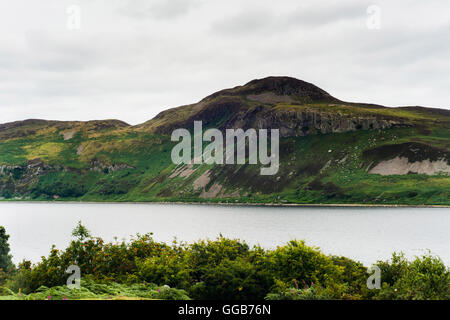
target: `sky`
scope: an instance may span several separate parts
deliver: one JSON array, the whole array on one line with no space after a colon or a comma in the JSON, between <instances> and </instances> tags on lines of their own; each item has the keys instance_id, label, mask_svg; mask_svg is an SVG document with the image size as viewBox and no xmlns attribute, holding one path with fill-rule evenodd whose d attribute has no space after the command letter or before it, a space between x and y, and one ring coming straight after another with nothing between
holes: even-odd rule
<instances>
[{"instance_id":1,"label":"sky","mask_svg":"<svg viewBox=\"0 0 450 320\"><path fill-rule=\"evenodd\" d=\"M269 76L289 76L313 83L341 100L382 104L388 106L417 105L450 109L450 0L409 1L317 0L107 0L18 0L12 1L0 0L0 123L33 118L60 120L119 119L132 124L143 123L165 109L193 103L216 91L244 84L252 80Z\"/></svg>"}]
</instances>

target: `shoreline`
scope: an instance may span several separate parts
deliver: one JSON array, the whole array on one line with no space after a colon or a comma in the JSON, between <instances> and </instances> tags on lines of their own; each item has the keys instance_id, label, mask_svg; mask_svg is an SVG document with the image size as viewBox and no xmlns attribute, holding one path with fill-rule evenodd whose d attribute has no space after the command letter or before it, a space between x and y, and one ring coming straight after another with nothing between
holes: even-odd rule
<instances>
[{"instance_id":1,"label":"shoreline","mask_svg":"<svg viewBox=\"0 0 450 320\"><path fill-rule=\"evenodd\" d=\"M420 205L388 204L304 204L282 203L243 203L197 202L184 202L178 201L174 202L154 201L71 201L73 200L65 201L43 201L21 200L0 200L0 203L30 203L61 204L67 203L68 204L144 204L153 205L151 204L160 205L191 205L214 206L225 206L248 207L299 207L310 208L314 207L321 208L321 207L328 208L403 208L450 208L450 205Z\"/></svg>"}]
</instances>

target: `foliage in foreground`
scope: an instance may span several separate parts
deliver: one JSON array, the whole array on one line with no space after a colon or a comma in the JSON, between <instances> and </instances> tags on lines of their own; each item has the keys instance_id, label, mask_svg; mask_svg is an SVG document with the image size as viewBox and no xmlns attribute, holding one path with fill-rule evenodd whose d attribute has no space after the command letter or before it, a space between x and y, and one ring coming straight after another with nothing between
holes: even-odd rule
<instances>
[{"instance_id":1,"label":"foliage in foreground","mask_svg":"<svg viewBox=\"0 0 450 320\"><path fill-rule=\"evenodd\" d=\"M244 242L220 237L215 240L204 240L189 244L174 242L170 245L154 241L152 234L140 235L128 242L104 243L102 239L91 237L87 229L79 224L72 234L75 238L64 252L53 248L48 256L35 265L25 260L15 268L0 276L0 296L11 299L104 299L117 297L151 299L227 299L239 300L260 299L285 300L310 299L450 299L450 271L441 260L428 254L409 262L402 254L394 254L391 261L380 261L376 264L381 269L382 285L381 290L368 290L366 283L368 277L367 268L360 263L344 257L327 256L317 248L307 246L303 241L292 241L273 250L266 250L258 246L251 248ZM68 276L65 270L72 265L80 266L82 276L82 286L80 290L71 291L65 286Z\"/></svg>"},{"instance_id":2,"label":"foliage in foreground","mask_svg":"<svg viewBox=\"0 0 450 320\"><path fill-rule=\"evenodd\" d=\"M10 236L6 234L6 231L4 227L0 225L0 270L7 271L13 266L10 253L10 249L8 241L9 237ZM1 275L0 278L1 280Z\"/></svg>"},{"instance_id":3,"label":"foliage in foreground","mask_svg":"<svg viewBox=\"0 0 450 320\"><path fill-rule=\"evenodd\" d=\"M128 285L119 284L114 282L106 284L102 283L98 283L90 279L85 280L81 280L81 286L79 289L75 288L71 289L66 286L57 286L49 288L45 286L39 287L35 292L28 294L24 294L20 291L16 293L8 288L3 288L4 297L0 295L0 300L131 300L129 299L138 300L156 299L163 300L189 300L189 298L184 290L180 290L166 286L159 287L153 284L139 283Z\"/></svg>"}]
</instances>

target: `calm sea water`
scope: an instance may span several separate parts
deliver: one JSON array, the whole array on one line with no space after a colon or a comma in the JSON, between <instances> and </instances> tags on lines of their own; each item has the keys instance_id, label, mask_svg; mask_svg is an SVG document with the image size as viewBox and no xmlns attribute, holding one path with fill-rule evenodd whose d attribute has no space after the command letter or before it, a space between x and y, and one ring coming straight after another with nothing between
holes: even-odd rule
<instances>
[{"instance_id":1,"label":"calm sea water","mask_svg":"<svg viewBox=\"0 0 450 320\"><path fill-rule=\"evenodd\" d=\"M115 237L129 239L133 234L153 232L156 240L171 242L175 237L179 240L190 242L206 238L214 239L221 234L227 237L242 239L251 245L258 244L266 248L274 248L287 242L292 239L304 239L307 244L320 247L327 254L343 255L360 261L368 265L380 259L388 259L394 251L402 251L411 258L428 250L442 258L446 264L450 266L450 209L432 208L299 208L179 205L141 204L87 204L61 203L0 203L0 222L11 236L9 240L14 261L18 262L25 258L34 262L39 261L42 255L48 255L51 245L55 244L57 248L64 249L71 241L71 232L79 220L90 229L92 234L112 242Z\"/></svg>"}]
</instances>

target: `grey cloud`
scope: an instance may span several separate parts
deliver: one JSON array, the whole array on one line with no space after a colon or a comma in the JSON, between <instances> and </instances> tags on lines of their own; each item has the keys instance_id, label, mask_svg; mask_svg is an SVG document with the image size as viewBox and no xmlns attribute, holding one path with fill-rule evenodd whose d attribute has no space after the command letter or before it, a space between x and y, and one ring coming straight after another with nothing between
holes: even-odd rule
<instances>
[{"instance_id":1,"label":"grey cloud","mask_svg":"<svg viewBox=\"0 0 450 320\"><path fill-rule=\"evenodd\" d=\"M299 25L317 27L323 27L333 23L355 19L362 20L366 20L366 10L369 5L364 3L368 1L351 2L339 1L340 2L335 1L326 3L321 2L314 5L299 5L292 13L288 15L287 22L295 25Z\"/></svg>"},{"instance_id":2,"label":"grey cloud","mask_svg":"<svg viewBox=\"0 0 450 320\"><path fill-rule=\"evenodd\" d=\"M18 0L8 5L18 13L25 2L32 12L39 10L39 15L11 18L7 7L0 6L0 102L1 123L30 117L64 119L118 118L133 124L144 122L164 109L198 101L214 91L243 84L253 79L273 75L288 75L314 83L341 99L393 105L414 104L449 108L450 63L447 57L450 49L447 11L449 2L434 0L429 4L407 1L379 1L383 12L383 25L380 31L370 31L365 27L366 1L348 0L342 4L331 1L309 1L287 0L275 2L266 0L229 1L209 0L108 1L104 0L88 1L78 0L82 10L82 30L72 33L65 29L64 4L46 0L38 4Z\"/></svg>"},{"instance_id":3,"label":"grey cloud","mask_svg":"<svg viewBox=\"0 0 450 320\"><path fill-rule=\"evenodd\" d=\"M117 10L121 13L134 18L141 19L151 18L160 19L170 19L182 16L186 14L195 7L201 4L202 0L136 0L130 1L126 0L119 3Z\"/></svg>"},{"instance_id":4,"label":"grey cloud","mask_svg":"<svg viewBox=\"0 0 450 320\"><path fill-rule=\"evenodd\" d=\"M362 2L347 1L339 2L317 2L305 1L294 7L281 10L272 10L266 7L245 7L239 12L220 19L212 24L211 30L216 33L227 34L237 37L252 35L263 37L274 34L278 35L283 32L300 31L311 31L310 28L324 27L344 21L347 22L353 20L365 21L367 5Z\"/></svg>"},{"instance_id":5,"label":"grey cloud","mask_svg":"<svg viewBox=\"0 0 450 320\"><path fill-rule=\"evenodd\" d=\"M239 37L240 36L255 33L259 35L263 35L273 27L273 23L275 23L277 18L273 13L266 9L260 8L245 8L240 12L229 17L219 19L212 24L211 29L214 32L222 34L226 34Z\"/></svg>"}]
</instances>

